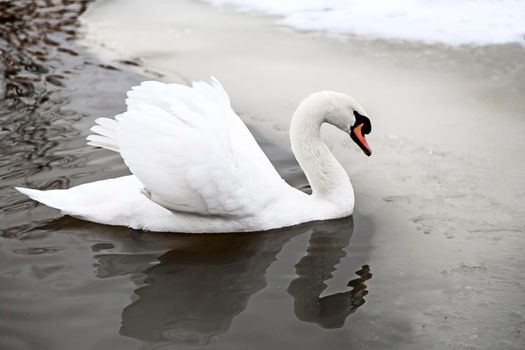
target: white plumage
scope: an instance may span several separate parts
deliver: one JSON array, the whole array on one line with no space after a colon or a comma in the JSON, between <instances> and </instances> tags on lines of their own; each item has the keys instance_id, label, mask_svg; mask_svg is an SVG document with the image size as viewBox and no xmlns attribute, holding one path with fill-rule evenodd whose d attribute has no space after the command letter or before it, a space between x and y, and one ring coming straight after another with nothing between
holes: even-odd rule
<instances>
[{"instance_id":1,"label":"white plumage","mask_svg":"<svg viewBox=\"0 0 525 350\"><path fill-rule=\"evenodd\" d=\"M88 136L88 144L119 152L133 175L90 183L63 190L42 191L20 188L16 188L31 198L70 215L98 223L127 226L137 229L179 232L222 232L263 230L292 225L308 221L329 219L351 215L354 203L353 190L347 175L318 136L321 123L329 122L348 132L353 122L352 110L365 111L348 96L330 91L313 94L303 102L294 116L291 131L292 147L313 188L313 195L307 195L289 186L279 175L244 124L232 109L228 95L217 80L212 79L212 83L196 82L191 87L152 81L145 82L128 92L127 111L113 118L99 118L91 129L95 134Z\"/></svg>"}]
</instances>

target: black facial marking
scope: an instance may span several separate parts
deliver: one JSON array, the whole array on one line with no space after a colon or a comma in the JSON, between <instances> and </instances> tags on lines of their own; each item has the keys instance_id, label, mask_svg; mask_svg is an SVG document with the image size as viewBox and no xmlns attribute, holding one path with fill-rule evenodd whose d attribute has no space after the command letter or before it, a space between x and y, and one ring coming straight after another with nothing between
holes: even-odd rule
<instances>
[{"instance_id":1,"label":"black facial marking","mask_svg":"<svg viewBox=\"0 0 525 350\"><path fill-rule=\"evenodd\" d=\"M354 128L361 124L363 124L363 126L361 130L363 134L364 135L369 134L371 131L371 123L368 117L362 115L357 112L358 111L353 111L356 120L354 124L351 129L353 133Z\"/></svg>"},{"instance_id":2,"label":"black facial marking","mask_svg":"<svg viewBox=\"0 0 525 350\"><path fill-rule=\"evenodd\" d=\"M363 145L355 133L354 129L360 125L362 125L361 129L361 133L364 135L369 134L371 131L371 124L369 118L358 113L359 112L353 111L356 120L354 124L351 128L351 130L350 134L351 138L363 151L367 156L371 155L370 151Z\"/></svg>"}]
</instances>

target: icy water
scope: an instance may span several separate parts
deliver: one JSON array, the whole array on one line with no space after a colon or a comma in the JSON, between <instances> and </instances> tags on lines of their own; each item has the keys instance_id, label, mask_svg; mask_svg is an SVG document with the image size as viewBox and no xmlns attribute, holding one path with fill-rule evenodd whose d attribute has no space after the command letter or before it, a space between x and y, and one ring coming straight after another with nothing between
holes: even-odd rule
<instances>
[{"instance_id":1,"label":"icy water","mask_svg":"<svg viewBox=\"0 0 525 350\"><path fill-rule=\"evenodd\" d=\"M12 187L62 188L128 173L118 155L87 146L84 139L96 117L115 115L123 110L126 90L144 79L168 79L141 64L141 59L118 58L103 62L78 44L78 16L87 7L112 5L116 2L58 1L14 1L0 4L0 61L2 104L0 111L0 349L202 349L522 349L525 344L524 260L522 254L524 228L519 206L506 206L485 194L482 180L458 174L457 159L445 152L436 152L393 137L373 140L379 161L352 173L359 203L354 218L306 224L291 228L251 234L197 235L147 233L121 228L93 224L69 218L53 221L58 212L23 198ZM241 116L249 121L260 144L287 182L305 191L310 190L289 149L273 141L271 133L253 121L272 118L264 98L247 92L234 72L226 77L226 88L232 87ZM181 41L177 81L189 81L196 75L191 69L210 69L191 55L206 56L208 47L186 48ZM521 106L508 92L520 93L523 75L516 74L518 82L496 81L502 92L494 104L510 102ZM204 4L193 8L182 1L185 21L196 13L209 15L208 25L219 15L207 13ZM209 64L222 64L242 72L242 62L206 59ZM375 195L383 182L398 190ZM262 110L260 115L244 115L252 103ZM430 201L441 209L436 215L428 215ZM518 190L510 203L523 203L523 194ZM374 124L376 135L392 121ZM277 103L279 115L294 107ZM274 127L276 132L286 127L284 118ZM392 167L391 178L382 166L385 162ZM521 130L519 122L503 128ZM163 57L163 52L149 51L152 57ZM502 190L515 183L498 183ZM491 89L479 88L482 97ZM515 62L511 58L508 70L512 71ZM465 69L457 60L454 69ZM235 23L227 16L223 23ZM398 168L411 170L410 176Z\"/></svg>"}]
</instances>

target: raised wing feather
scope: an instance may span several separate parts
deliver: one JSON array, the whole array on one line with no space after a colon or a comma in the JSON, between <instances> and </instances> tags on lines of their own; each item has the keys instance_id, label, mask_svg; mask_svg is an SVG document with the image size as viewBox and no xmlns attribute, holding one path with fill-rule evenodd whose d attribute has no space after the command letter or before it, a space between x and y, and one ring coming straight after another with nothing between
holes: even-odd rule
<instances>
[{"instance_id":1,"label":"raised wing feather","mask_svg":"<svg viewBox=\"0 0 525 350\"><path fill-rule=\"evenodd\" d=\"M105 139L99 141L119 150L126 164L132 172L144 185L152 200L169 209L207 215L230 215L243 216L255 214L279 196L285 184L244 124L231 108L228 96L217 81L210 84L202 82L194 83L192 88L176 84L166 84L158 82L145 82L128 93L128 111L118 116L116 125L103 120L97 121L100 126L91 129Z\"/></svg>"}]
</instances>

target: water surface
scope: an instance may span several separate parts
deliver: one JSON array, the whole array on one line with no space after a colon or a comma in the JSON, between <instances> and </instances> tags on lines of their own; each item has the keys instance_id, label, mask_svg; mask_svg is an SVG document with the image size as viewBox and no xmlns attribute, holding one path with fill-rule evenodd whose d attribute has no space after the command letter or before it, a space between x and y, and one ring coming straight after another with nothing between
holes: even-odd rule
<instances>
[{"instance_id":1,"label":"water surface","mask_svg":"<svg viewBox=\"0 0 525 350\"><path fill-rule=\"evenodd\" d=\"M266 19L235 14L187 1L158 1L144 9L141 1L60 1L36 2L19 0L0 5L2 94L0 151L0 347L8 349L162 349L207 348L230 349L393 349L456 349L523 348L525 318L523 240L523 185L517 153L523 122L523 69L519 47L502 47L448 49L381 42L335 43L318 37L273 30ZM354 218L308 224L264 233L216 235L157 234L92 224L70 218L52 221L59 213L22 197L12 187L61 188L129 173L117 154L87 146L84 139L95 118L123 112L125 91L144 79L160 79L181 82L204 77L216 73L232 95L234 104L282 176L291 184L307 192L309 187L285 143L287 127L295 102L314 89L356 90L370 111L375 128L370 140L377 153L365 162L349 142L328 135L329 144L351 174L358 198ZM106 30L116 36L112 43L131 41L145 46L104 62L79 45L78 14L89 8L88 26L98 29L102 43ZM491 127L495 117L509 143L494 138ZM129 9L139 10L145 21L137 23ZM161 6L180 6L180 10L162 10ZM158 46L154 38L171 44ZM161 14L169 12L169 24ZM387 60L396 70L381 64ZM473 129L472 118L480 120Z\"/></svg>"}]
</instances>

